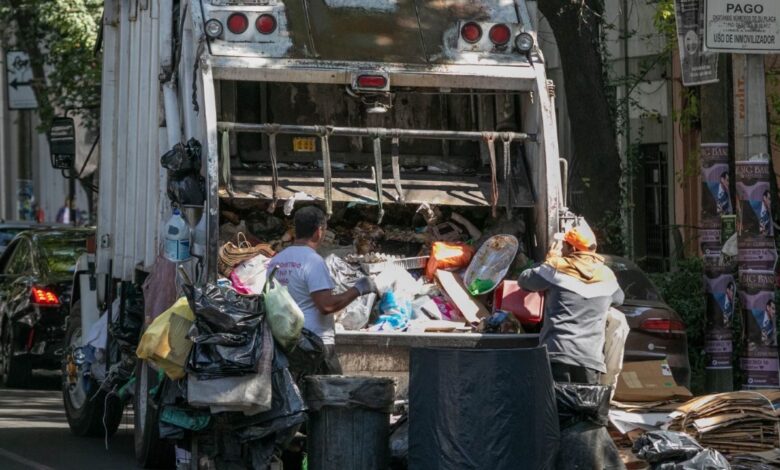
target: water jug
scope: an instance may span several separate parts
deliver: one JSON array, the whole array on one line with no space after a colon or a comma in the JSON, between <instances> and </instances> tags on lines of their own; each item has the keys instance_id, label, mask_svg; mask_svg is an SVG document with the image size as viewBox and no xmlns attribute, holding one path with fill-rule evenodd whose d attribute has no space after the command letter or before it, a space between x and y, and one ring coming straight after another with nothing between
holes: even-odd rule
<instances>
[{"instance_id":1,"label":"water jug","mask_svg":"<svg viewBox=\"0 0 780 470\"><path fill-rule=\"evenodd\" d=\"M173 214L164 227L164 256L168 259L174 262L181 262L190 259L190 230L179 209L175 207Z\"/></svg>"}]
</instances>

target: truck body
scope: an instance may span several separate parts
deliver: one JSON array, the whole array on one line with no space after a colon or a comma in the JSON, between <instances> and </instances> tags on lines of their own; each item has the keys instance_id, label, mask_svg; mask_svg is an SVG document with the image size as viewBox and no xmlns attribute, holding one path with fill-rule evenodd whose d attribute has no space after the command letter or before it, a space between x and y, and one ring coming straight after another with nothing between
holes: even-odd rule
<instances>
[{"instance_id":1,"label":"truck body","mask_svg":"<svg viewBox=\"0 0 780 470\"><path fill-rule=\"evenodd\" d=\"M376 205L377 222L385 206L398 204L493 208L494 214L510 210L528 227L528 253L542 257L564 211L552 83L546 79L544 61L536 42L534 2L522 0L434 0L106 0L103 22L103 66L99 187L96 253L82 259L74 281L74 317L81 332L88 332L123 290L114 286L136 282L139 274L149 271L160 254L163 224L172 210L166 194L167 176L159 157L174 145L194 138L202 144L202 175L205 181L206 246L196 283L216 280L221 203L244 204L266 209L301 192L323 203L330 213L335 203ZM351 332L337 335L338 350L347 372L389 375L405 381L409 347L417 345L480 347L536 345L536 335L391 335ZM156 375L143 363L136 368L136 449L140 463L148 465L165 452L156 448L146 399ZM77 418L87 416L74 397L81 381L65 380L66 409ZM72 355L85 334L72 334L65 373L74 374ZM129 359L118 353L112 362L116 366ZM392 167L393 175L383 174L383 167Z\"/></svg>"}]
</instances>

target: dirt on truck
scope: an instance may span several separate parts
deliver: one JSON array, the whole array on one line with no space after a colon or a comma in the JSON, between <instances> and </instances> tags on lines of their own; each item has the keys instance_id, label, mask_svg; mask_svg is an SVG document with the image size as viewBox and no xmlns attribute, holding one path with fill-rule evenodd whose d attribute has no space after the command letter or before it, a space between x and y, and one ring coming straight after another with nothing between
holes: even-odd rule
<instances>
[{"instance_id":1,"label":"dirt on truck","mask_svg":"<svg viewBox=\"0 0 780 470\"><path fill-rule=\"evenodd\" d=\"M241 254L259 243L276 252L291 243L291 213L303 205L318 204L329 215L329 238L321 254L334 256L354 270L381 271L377 266L401 265L418 285L432 284L423 274L433 243L471 243L474 250L493 234L508 234L518 239L509 274L543 255L564 214L552 85L546 78L544 59L537 45L534 1L304 0L300 1L170 0L129 2L106 0L103 23L103 69L98 216L95 252L81 258L74 280L67 349L64 358L63 393L72 431L84 435L114 432L124 406L132 401L135 411L136 455L141 466L173 461L172 446L159 436L160 399L171 388L154 365L134 357L139 333L181 296L182 278L161 255L168 232L162 230L176 205L190 226L193 257L180 265L195 286L235 285L229 261L246 258L225 255L228 242ZM345 373L394 377L401 398L408 379L408 350L414 346L519 347L536 345L535 327L526 325L527 334L486 334L448 325L397 332L371 331L376 309L364 322L339 321L336 343ZM457 304L445 286L437 286L444 304ZM174 168L163 156L172 153L189 163ZM475 300L487 311L493 301L490 294ZM103 343L91 341L102 331Z\"/></svg>"}]
</instances>

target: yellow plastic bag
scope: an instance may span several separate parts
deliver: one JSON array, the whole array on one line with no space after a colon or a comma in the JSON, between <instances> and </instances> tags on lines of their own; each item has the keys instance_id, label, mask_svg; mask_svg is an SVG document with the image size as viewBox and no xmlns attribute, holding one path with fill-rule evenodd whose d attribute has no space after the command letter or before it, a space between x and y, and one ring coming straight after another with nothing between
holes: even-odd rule
<instances>
[{"instance_id":1,"label":"yellow plastic bag","mask_svg":"<svg viewBox=\"0 0 780 470\"><path fill-rule=\"evenodd\" d=\"M275 267L270 271L264 290L264 303L267 319L274 338L287 352L292 351L297 344L304 324L304 314L290 294L286 286L274 281L273 277L277 268Z\"/></svg>"},{"instance_id":2,"label":"yellow plastic bag","mask_svg":"<svg viewBox=\"0 0 780 470\"><path fill-rule=\"evenodd\" d=\"M190 308L186 297L181 297L167 310L161 314L151 323L142 336L137 349L136 354L139 358L148 360L156 365L165 372L170 379L179 379L185 376L184 366L192 347L192 342L187 338L187 334L195 318Z\"/></svg>"}]
</instances>

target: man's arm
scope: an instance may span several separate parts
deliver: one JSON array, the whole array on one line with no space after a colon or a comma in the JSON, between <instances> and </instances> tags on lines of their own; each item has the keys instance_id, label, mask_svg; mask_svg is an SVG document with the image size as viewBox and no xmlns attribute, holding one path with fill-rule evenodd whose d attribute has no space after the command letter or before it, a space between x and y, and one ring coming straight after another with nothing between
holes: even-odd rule
<instances>
[{"instance_id":1,"label":"man's arm","mask_svg":"<svg viewBox=\"0 0 780 470\"><path fill-rule=\"evenodd\" d=\"M550 283L538 273L539 266L524 270L518 278L518 285L526 291L535 292L546 290L550 285Z\"/></svg>"},{"instance_id":2,"label":"man's arm","mask_svg":"<svg viewBox=\"0 0 780 470\"><path fill-rule=\"evenodd\" d=\"M323 315L331 314L340 311L346 307L360 295L359 291L353 287L339 294L333 294L333 290L321 290L310 294L316 306Z\"/></svg>"},{"instance_id":3,"label":"man's arm","mask_svg":"<svg viewBox=\"0 0 780 470\"><path fill-rule=\"evenodd\" d=\"M618 306L622 305L625 299L625 295L622 289L618 288L612 296L612 300L611 305L614 306Z\"/></svg>"}]
</instances>

